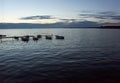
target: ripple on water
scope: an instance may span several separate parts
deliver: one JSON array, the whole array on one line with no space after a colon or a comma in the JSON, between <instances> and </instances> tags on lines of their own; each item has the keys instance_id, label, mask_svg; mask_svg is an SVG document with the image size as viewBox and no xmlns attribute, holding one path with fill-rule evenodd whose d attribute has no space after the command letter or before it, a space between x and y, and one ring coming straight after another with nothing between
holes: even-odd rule
<instances>
[{"instance_id":1,"label":"ripple on water","mask_svg":"<svg viewBox=\"0 0 120 83\"><path fill-rule=\"evenodd\" d=\"M120 61L120 46L120 42L119 44L120 39L118 35L120 33L117 29L117 31L106 30L92 29L66 29L64 30L60 29L58 30L50 29L51 33L55 33L57 30L58 32L57 34L63 35L65 36L65 40L56 40L54 39L49 41L44 39L41 39L37 42L35 42L31 41L27 43L20 41L10 40L0 43L0 82L3 83L51 83L49 82L56 83L106 83L110 83L114 82L115 83L119 83L120 71L120 65L119 67ZM33 34L37 31L35 30L22 30L22 32L27 33ZM39 33L37 34L43 33L40 31L46 32L46 29L41 30L38 29L36 34ZM8 29L8 34L10 35L11 34ZM18 31L20 30L16 30L16 32ZM63 32L62 34L60 33Z\"/></svg>"}]
</instances>

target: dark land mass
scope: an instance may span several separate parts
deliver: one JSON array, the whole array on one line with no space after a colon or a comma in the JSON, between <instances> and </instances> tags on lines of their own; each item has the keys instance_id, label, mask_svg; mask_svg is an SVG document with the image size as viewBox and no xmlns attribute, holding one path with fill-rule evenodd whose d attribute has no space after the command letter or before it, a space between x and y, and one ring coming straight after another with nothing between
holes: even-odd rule
<instances>
[{"instance_id":1,"label":"dark land mass","mask_svg":"<svg viewBox=\"0 0 120 83\"><path fill-rule=\"evenodd\" d=\"M0 29L30 29L34 28L32 29L37 28L87 28L85 29L89 28L93 28L106 29L120 29L120 26L99 26L101 25L95 26L91 23L90 26L88 25L83 24L85 23L81 24L75 24L77 25L72 24L66 25L60 22L59 23L51 24L39 24L25 23L0 23Z\"/></svg>"},{"instance_id":2,"label":"dark land mass","mask_svg":"<svg viewBox=\"0 0 120 83\"><path fill-rule=\"evenodd\" d=\"M102 26L99 28L110 29L120 29L120 26Z\"/></svg>"}]
</instances>

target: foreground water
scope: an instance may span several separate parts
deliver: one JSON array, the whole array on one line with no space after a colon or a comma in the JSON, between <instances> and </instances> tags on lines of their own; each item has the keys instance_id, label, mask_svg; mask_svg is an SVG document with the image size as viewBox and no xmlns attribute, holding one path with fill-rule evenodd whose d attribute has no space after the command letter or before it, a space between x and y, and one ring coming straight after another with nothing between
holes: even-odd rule
<instances>
[{"instance_id":1,"label":"foreground water","mask_svg":"<svg viewBox=\"0 0 120 83\"><path fill-rule=\"evenodd\" d=\"M53 83L119 83L120 81L119 79L120 75L120 30L116 29L2 29L1 31L0 29L0 34L5 34L9 36L20 35L35 35L43 33L52 34L62 35L65 36L65 40L55 40L57 39L50 40L46 40L43 38L38 41L39 42L30 41L27 43L21 41L11 40L3 40L3 41L0 45L0 83Z\"/></svg>"}]
</instances>

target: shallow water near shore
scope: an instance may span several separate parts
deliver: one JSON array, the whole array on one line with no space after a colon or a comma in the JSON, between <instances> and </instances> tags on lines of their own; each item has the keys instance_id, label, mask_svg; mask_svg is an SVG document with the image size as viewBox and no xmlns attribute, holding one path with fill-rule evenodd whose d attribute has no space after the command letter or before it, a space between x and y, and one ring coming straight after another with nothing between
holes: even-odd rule
<instances>
[{"instance_id":1,"label":"shallow water near shore","mask_svg":"<svg viewBox=\"0 0 120 83\"><path fill-rule=\"evenodd\" d=\"M118 29L65 29L61 28L63 29L2 29L0 30L0 34L11 36L31 35L46 34L62 35L66 38L63 40L57 40L55 39L51 40L47 40L44 38L39 39L37 42L30 40L29 42L25 42L19 41L12 39L2 40L4 41L0 43L0 83L53 83L104 83L119 83L120 71L120 30Z\"/></svg>"}]
</instances>

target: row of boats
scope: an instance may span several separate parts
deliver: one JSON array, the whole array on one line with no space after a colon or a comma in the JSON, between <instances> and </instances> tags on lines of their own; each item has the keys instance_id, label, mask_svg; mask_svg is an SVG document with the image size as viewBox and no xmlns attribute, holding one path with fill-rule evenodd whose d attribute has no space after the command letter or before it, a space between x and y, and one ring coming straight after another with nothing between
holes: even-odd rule
<instances>
[{"instance_id":1,"label":"row of boats","mask_svg":"<svg viewBox=\"0 0 120 83\"><path fill-rule=\"evenodd\" d=\"M20 36L16 36L8 37L5 35L0 35L0 39L9 38L14 38L16 40L20 40L21 38L22 41L26 41L26 42L30 40L31 37L34 41L40 40L38 39L42 38L43 35L31 36L32 35ZM53 38L53 35L44 35L45 39L50 40L54 39ZM56 35L55 34L55 39L59 39L63 40L64 38L64 36Z\"/></svg>"}]
</instances>

